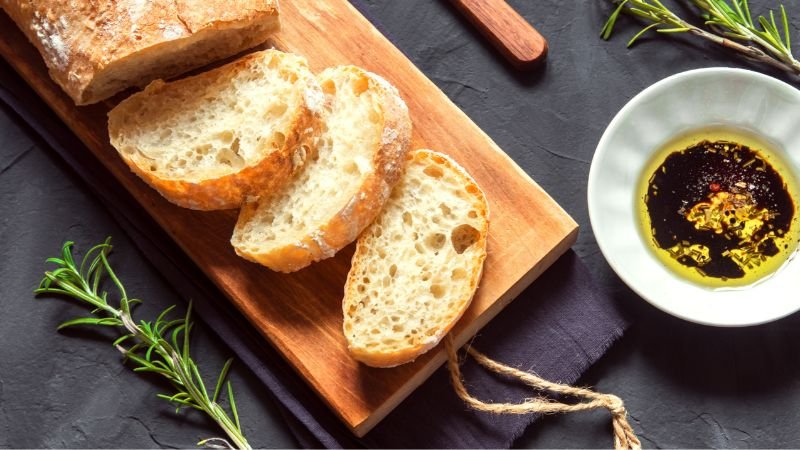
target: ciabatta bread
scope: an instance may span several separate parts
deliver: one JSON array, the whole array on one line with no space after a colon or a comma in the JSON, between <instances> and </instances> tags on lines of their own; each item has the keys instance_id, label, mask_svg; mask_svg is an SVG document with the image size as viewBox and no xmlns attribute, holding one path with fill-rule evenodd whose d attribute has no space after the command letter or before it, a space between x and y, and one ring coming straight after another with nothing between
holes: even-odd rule
<instances>
[{"instance_id":1,"label":"ciabatta bread","mask_svg":"<svg viewBox=\"0 0 800 450\"><path fill-rule=\"evenodd\" d=\"M260 44L279 29L279 12L277 0L206 0L201 2L185 0L2 0L2 7L40 51L52 77L79 105L97 102L129 87L144 86L153 80L169 78Z\"/></svg>"},{"instance_id":2,"label":"ciabatta bread","mask_svg":"<svg viewBox=\"0 0 800 450\"><path fill-rule=\"evenodd\" d=\"M284 190L245 204L240 213L231 242L239 255L277 271L288 272L299 270L316 261L333 256L337 251L355 240L364 228L371 223L380 211L401 174L410 139L411 125L407 108L395 88L378 76L353 66L328 68L317 77L326 97L326 104L321 120L321 131L310 160L304 169Z\"/></svg>"},{"instance_id":3,"label":"ciabatta bread","mask_svg":"<svg viewBox=\"0 0 800 450\"><path fill-rule=\"evenodd\" d=\"M428 150L417 150L410 155L404 176L395 188L384 210L359 239L346 284L343 305L344 320L343 327L349 350L354 358L370 366L389 367L409 362L435 346L449 331L468 307L479 283L486 254L488 226L488 206L485 196L465 170L445 155Z\"/></svg>"},{"instance_id":4,"label":"ciabatta bread","mask_svg":"<svg viewBox=\"0 0 800 450\"><path fill-rule=\"evenodd\" d=\"M169 200L181 206L202 210L238 208L246 197L276 190L282 187L305 161L307 152L304 139L312 133L315 115L322 110L324 97L304 58L275 50L268 50L248 55L232 63L198 75L168 83L157 81L122 102L109 113L109 133L111 142L132 170Z\"/></svg>"}]
</instances>

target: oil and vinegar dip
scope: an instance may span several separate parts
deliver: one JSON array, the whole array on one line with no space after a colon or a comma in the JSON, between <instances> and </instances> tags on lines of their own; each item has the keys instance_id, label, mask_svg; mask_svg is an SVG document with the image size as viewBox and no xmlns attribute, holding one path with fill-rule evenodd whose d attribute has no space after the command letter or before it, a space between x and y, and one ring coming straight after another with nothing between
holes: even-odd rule
<instances>
[{"instance_id":1,"label":"oil and vinegar dip","mask_svg":"<svg viewBox=\"0 0 800 450\"><path fill-rule=\"evenodd\" d=\"M637 205L643 234L660 261L679 275L701 285L714 288L747 286L764 279L780 268L795 252L800 236L795 200L799 185L786 165L766 143L750 133L726 128L707 128L688 133L670 141L659 150L648 165L638 186Z\"/></svg>"}]
</instances>

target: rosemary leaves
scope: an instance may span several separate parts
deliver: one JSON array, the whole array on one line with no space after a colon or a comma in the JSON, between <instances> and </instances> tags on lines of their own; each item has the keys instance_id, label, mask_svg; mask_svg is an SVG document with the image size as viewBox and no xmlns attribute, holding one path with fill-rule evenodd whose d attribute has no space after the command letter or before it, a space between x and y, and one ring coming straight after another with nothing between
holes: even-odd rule
<instances>
[{"instance_id":1,"label":"rosemary leaves","mask_svg":"<svg viewBox=\"0 0 800 450\"><path fill-rule=\"evenodd\" d=\"M752 16L747 0L691 0L703 22L705 29L692 24L680 17L658 0L614 0L618 5L601 30L601 37L606 40L610 38L619 15L624 12L648 24L628 41L629 47L648 31L653 29L660 33L687 33L710 41L739 53L746 58L786 71L795 75L800 75L800 64L791 51L791 39L788 19L785 8L781 4L777 15L772 9L767 16Z\"/></svg>"},{"instance_id":2,"label":"rosemary leaves","mask_svg":"<svg viewBox=\"0 0 800 450\"><path fill-rule=\"evenodd\" d=\"M191 302L184 317L175 319L167 318L175 306L167 308L154 321L134 320L132 314L133 307L142 301L129 297L122 283L111 267L107 257L112 248L109 237L104 243L92 247L84 256L78 265L72 254L73 242L66 242L63 246L60 258L48 258L47 262L55 264L56 268L45 273L36 294L56 294L70 298L93 308L90 316L69 320L59 325L58 329L81 325L111 326L123 329L123 334L112 343L124 356L124 360L133 366L133 371L157 374L168 380L175 390L171 395L159 394L157 396L178 405L176 411L183 407L189 407L206 413L224 430L230 440L219 438L206 439L197 444L218 447L251 449L242 432L231 384L227 377L232 360L225 363L210 396L195 362L190 355L190 334L193 324L190 319ZM100 289L106 275L111 279L119 295L118 307L108 303L108 292ZM217 402L224 389L227 393L231 415Z\"/></svg>"}]
</instances>

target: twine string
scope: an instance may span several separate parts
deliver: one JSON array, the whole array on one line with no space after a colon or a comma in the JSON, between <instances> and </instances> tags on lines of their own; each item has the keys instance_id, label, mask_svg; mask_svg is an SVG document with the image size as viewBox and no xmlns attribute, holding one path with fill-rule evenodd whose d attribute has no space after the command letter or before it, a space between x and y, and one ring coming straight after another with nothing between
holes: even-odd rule
<instances>
[{"instance_id":1,"label":"twine string","mask_svg":"<svg viewBox=\"0 0 800 450\"><path fill-rule=\"evenodd\" d=\"M614 447L619 450L626 449L637 450L641 449L641 445L627 419L627 412L621 399L614 395L595 392L589 389L551 382L530 373L506 365L493 360L470 346L466 346L466 352L485 368L495 373L516 379L537 390L578 398L586 401L571 404L540 397L527 399L521 403L488 403L471 396L464 385L457 352L451 335L446 335L445 342L448 360L448 367L452 384L458 396L471 407L476 410L498 414L520 414L537 413L548 414L565 413L598 409L606 409L611 413L614 436Z\"/></svg>"}]
</instances>

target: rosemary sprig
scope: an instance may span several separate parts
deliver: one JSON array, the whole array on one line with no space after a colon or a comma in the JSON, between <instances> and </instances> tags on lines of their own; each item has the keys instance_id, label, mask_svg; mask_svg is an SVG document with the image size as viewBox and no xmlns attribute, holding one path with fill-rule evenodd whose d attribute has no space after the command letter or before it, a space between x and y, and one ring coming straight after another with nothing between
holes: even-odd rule
<instances>
[{"instance_id":1,"label":"rosemary sprig","mask_svg":"<svg viewBox=\"0 0 800 450\"><path fill-rule=\"evenodd\" d=\"M629 40L628 47L634 44L643 34L652 29L660 33L690 33L743 54L747 58L760 62L796 75L800 75L800 62L792 55L790 32L785 8L781 5L777 22L775 12L770 9L768 17L760 16L753 18L747 0L691 0L700 13L707 30L694 25L686 21L673 12L659 0L612 0L617 6L601 30L601 37L606 40L610 38L615 24L621 12L634 16L649 24Z\"/></svg>"},{"instance_id":2,"label":"rosemary sprig","mask_svg":"<svg viewBox=\"0 0 800 450\"><path fill-rule=\"evenodd\" d=\"M183 407L189 407L205 412L223 429L232 442L219 438L205 439L197 444L213 447L251 449L242 432L230 381L225 381L233 359L226 360L210 397L197 366L190 355L190 334L193 324L190 320L191 302L183 318L169 320L167 316L174 309L174 305L163 311L154 322L144 321L135 322L131 313L132 307L142 300L129 298L122 283L110 266L107 256L112 248L109 237L104 243L92 247L77 265L72 254L73 241L63 244L61 258L48 258L47 262L56 264L56 269L45 273L36 294L57 294L65 296L93 307L92 317L81 317L61 323L57 329L80 325L93 325L122 327L126 331L112 343L124 356L124 362L132 363L134 372L145 372L157 374L167 379L176 391L173 395L157 394L161 398L176 404L176 413ZM119 293L119 308L108 303L108 292L99 290L105 274L111 279ZM224 387L227 391L232 417L217 403Z\"/></svg>"}]
</instances>

